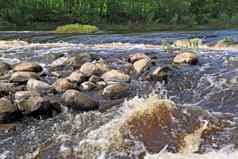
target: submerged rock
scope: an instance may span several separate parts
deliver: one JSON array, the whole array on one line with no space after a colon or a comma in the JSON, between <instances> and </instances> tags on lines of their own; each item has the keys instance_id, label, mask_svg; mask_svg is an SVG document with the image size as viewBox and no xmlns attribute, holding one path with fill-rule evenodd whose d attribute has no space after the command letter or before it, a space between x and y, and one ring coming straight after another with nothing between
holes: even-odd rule
<instances>
[{"instance_id":1,"label":"submerged rock","mask_svg":"<svg viewBox=\"0 0 238 159\"><path fill-rule=\"evenodd\" d=\"M34 72L38 73L42 71L43 69L39 64L27 62L23 62L25 63L16 64L14 68L13 69L14 71L19 72Z\"/></svg>"},{"instance_id":2,"label":"submerged rock","mask_svg":"<svg viewBox=\"0 0 238 159\"><path fill-rule=\"evenodd\" d=\"M14 105L13 105L11 101L5 97L1 98L0 99L0 122L3 122L9 119L7 118L13 113L17 111L17 107Z\"/></svg>"},{"instance_id":3,"label":"submerged rock","mask_svg":"<svg viewBox=\"0 0 238 159\"><path fill-rule=\"evenodd\" d=\"M93 57L88 53L80 53L68 59L65 63L71 65L76 66L74 67L79 67L85 63L87 62L91 62L93 59Z\"/></svg>"},{"instance_id":4,"label":"submerged rock","mask_svg":"<svg viewBox=\"0 0 238 159\"><path fill-rule=\"evenodd\" d=\"M26 82L30 79L39 79L39 75L37 73L31 72L17 72L13 73L10 79L10 81L15 82L20 82L18 83L25 82Z\"/></svg>"},{"instance_id":5,"label":"submerged rock","mask_svg":"<svg viewBox=\"0 0 238 159\"><path fill-rule=\"evenodd\" d=\"M91 97L84 93L80 92L76 90L67 90L63 95L62 100L63 98L64 104L70 108L77 110L92 110L97 109L99 105L98 102Z\"/></svg>"},{"instance_id":6,"label":"submerged rock","mask_svg":"<svg viewBox=\"0 0 238 159\"><path fill-rule=\"evenodd\" d=\"M72 83L67 79L58 79L53 85L53 86L57 92L65 92L65 91L70 89L74 89L76 87L72 84L74 83Z\"/></svg>"},{"instance_id":7,"label":"submerged rock","mask_svg":"<svg viewBox=\"0 0 238 159\"><path fill-rule=\"evenodd\" d=\"M117 99L122 98L128 96L129 92L129 88L127 84L117 83L116 84L112 84L108 86L105 89L104 87L103 94L104 96L109 98L112 99Z\"/></svg>"},{"instance_id":8,"label":"submerged rock","mask_svg":"<svg viewBox=\"0 0 238 159\"><path fill-rule=\"evenodd\" d=\"M189 64L196 65L198 62L198 58L196 54L191 52L184 52L186 53L181 53L175 56L174 60L173 58L173 63L178 64Z\"/></svg>"},{"instance_id":9,"label":"submerged rock","mask_svg":"<svg viewBox=\"0 0 238 159\"><path fill-rule=\"evenodd\" d=\"M102 79L105 81L120 82L129 82L130 80L130 76L120 71L116 70L113 70L109 71L105 73L102 75Z\"/></svg>"}]
</instances>

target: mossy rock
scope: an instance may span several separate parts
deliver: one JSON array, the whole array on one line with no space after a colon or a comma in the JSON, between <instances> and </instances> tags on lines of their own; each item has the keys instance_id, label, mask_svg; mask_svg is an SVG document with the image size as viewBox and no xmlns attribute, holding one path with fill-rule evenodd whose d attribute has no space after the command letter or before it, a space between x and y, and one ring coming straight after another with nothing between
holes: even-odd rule
<instances>
[{"instance_id":1,"label":"mossy rock","mask_svg":"<svg viewBox=\"0 0 238 159\"><path fill-rule=\"evenodd\" d=\"M60 26L56 28L56 32L59 33L94 33L98 31L98 28L96 26L90 25L74 24L68 24L66 25Z\"/></svg>"}]
</instances>

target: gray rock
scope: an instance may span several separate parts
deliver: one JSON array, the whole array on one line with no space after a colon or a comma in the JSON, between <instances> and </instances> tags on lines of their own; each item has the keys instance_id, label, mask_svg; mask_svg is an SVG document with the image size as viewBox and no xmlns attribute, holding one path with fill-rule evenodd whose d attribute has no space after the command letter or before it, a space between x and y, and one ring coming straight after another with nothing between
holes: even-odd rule
<instances>
[{"instance_id":1,"label":"gray rock","mask_svg":"<svg viewBox=\"0 0 238 159\"><path fill-rule=\"evenodd\" d=\"M92 110L97 109L99 105L98 102L91 97L84 93L80 92L76 90L67 90L62 97L65 105L73 109L80 110Z\"/></svg>"},{"instance_id":2,"label":"gray rock","mask_svg":"<svg viewBox=\"0 0 238 159\"><path fill-rule=\"evenodd\" d=\"M96 88L97 85L89 81L81 83L80 88L81 91L89 91L95 88Z\"/></svg>"}]
</instances>

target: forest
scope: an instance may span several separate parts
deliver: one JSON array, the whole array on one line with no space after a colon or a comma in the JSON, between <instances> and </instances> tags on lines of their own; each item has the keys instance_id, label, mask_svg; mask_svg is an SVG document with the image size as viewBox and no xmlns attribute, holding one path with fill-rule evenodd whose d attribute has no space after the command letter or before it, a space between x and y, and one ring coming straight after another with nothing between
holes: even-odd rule
<instances>
[{"instance_id":1,"label":"forest","mask_svg":"<svg viewBox=\"0 0 238 159\"><path fill-rule=\"evenodd\" d=\"M17 25L25 25L37 22L53 22L68 23L97 24L101 23L108 24L126 24L130 23L162 24L183 24L192 25L205 24L215 22L237 24L238 22L238 0L0 0L0 19Z\"/></svg>"}]
</instances>

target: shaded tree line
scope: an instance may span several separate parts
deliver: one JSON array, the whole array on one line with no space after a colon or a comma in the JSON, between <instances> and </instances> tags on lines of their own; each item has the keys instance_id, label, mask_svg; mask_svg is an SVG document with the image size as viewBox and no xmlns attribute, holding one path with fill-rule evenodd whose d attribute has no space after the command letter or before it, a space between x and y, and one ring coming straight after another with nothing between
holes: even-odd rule
<instances>
[{"instance_id":1,"label":"shaded tree line","mask_svg":"<svg viewBox=\"0 0 238 159\"><path fill-rule=\"evenodd\" d=\"M90 23L94 24L101 23L112 23L116 24L120 23L152 23L175 24L205 24L211 21L220 21L232 23L238 23L238 0L0 0L0 17L3 19L16 24L24 24L38 22L49 22L47 21L56 22L69 22Z\"/></svg>"}]
</instances>

